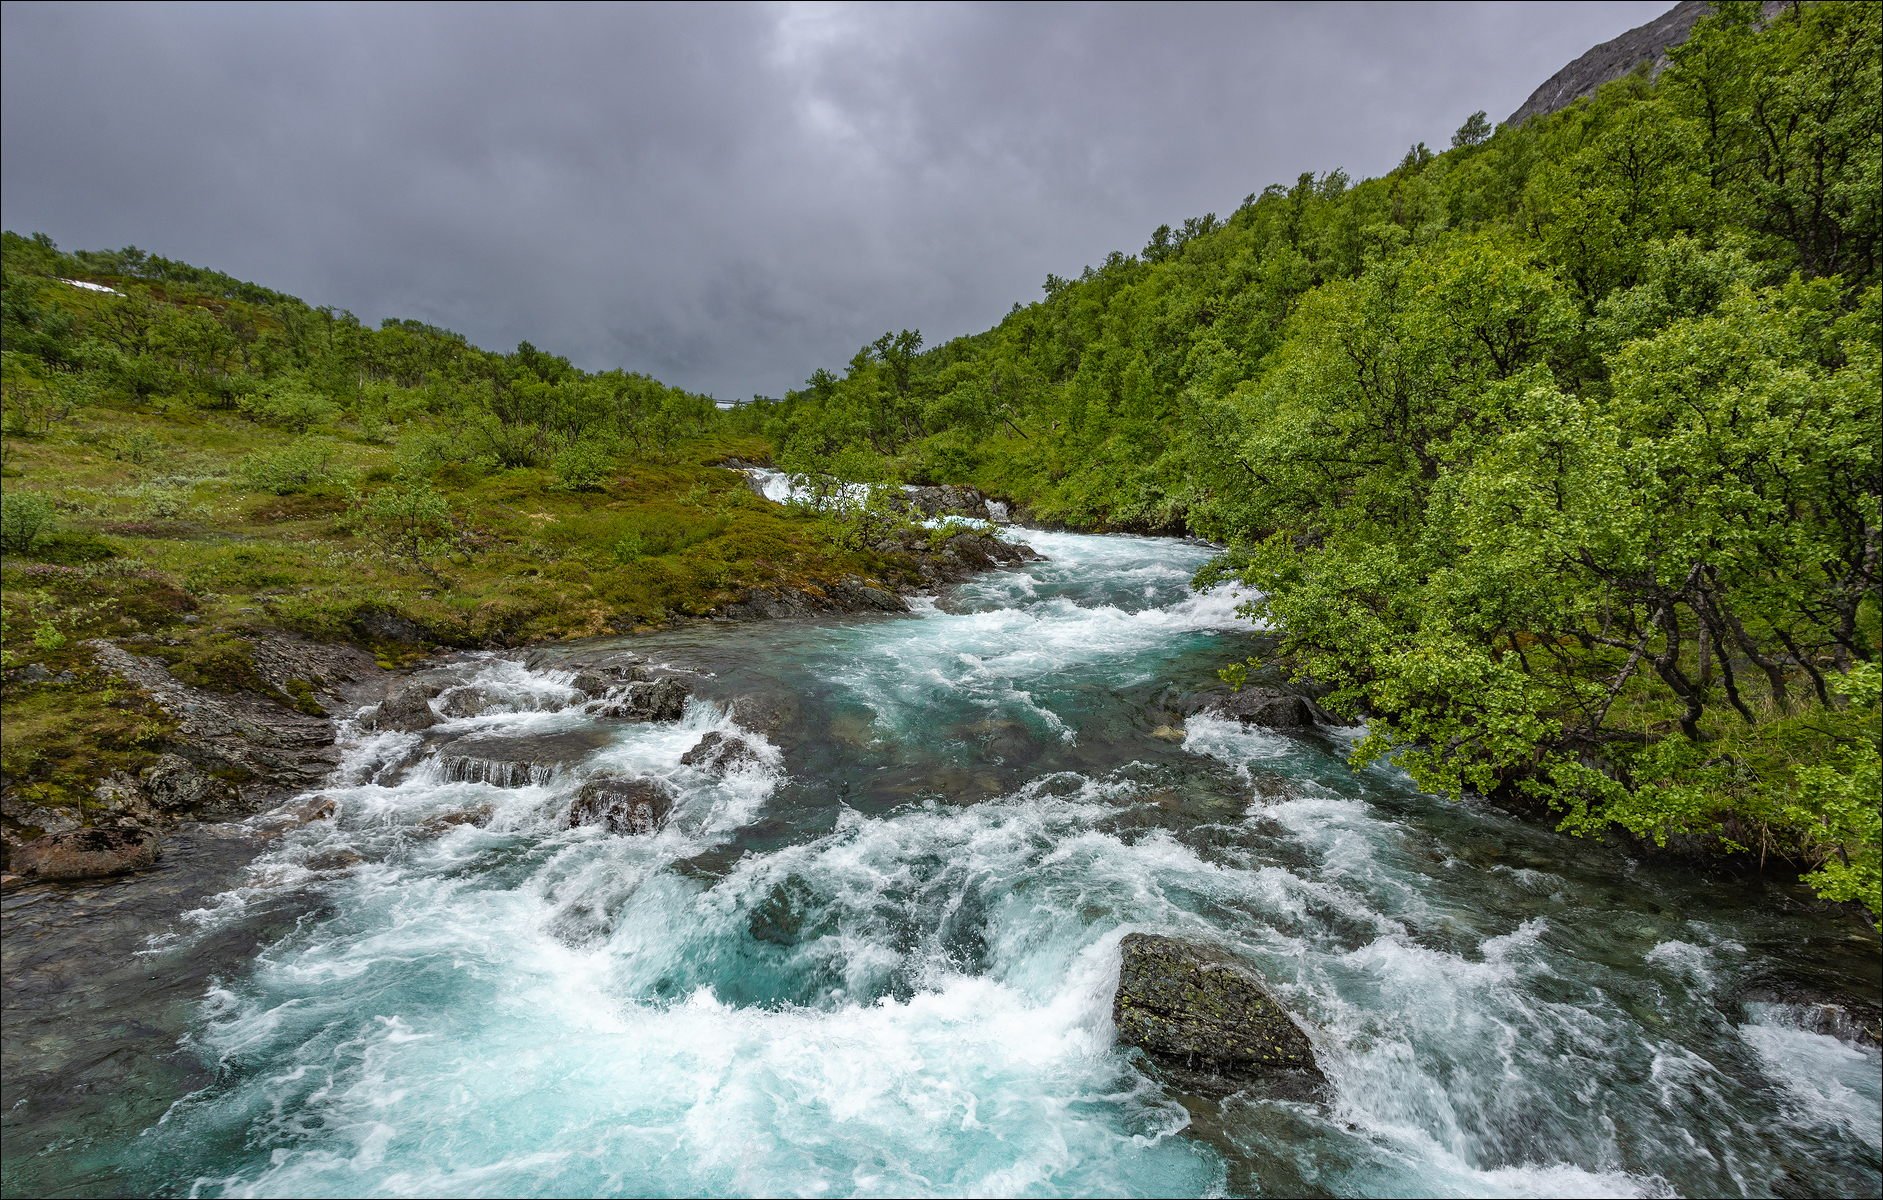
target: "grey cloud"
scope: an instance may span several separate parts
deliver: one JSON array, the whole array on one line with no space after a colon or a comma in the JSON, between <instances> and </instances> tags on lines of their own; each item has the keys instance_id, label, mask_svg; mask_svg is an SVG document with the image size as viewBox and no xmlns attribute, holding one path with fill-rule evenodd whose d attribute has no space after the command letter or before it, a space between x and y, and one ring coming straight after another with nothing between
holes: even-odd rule
<instances>
[{"instance_id":1,"label":"grey cloud","mask_svg":"<svg viewBox=\"0 0 1883 1200\"><path fill-rule=\"evenodd\" d=\"M0 52L0 218L10 230L48 232L67 248L138 245L359 313L433 320L496 349L526 338L589 367L623 366L724 396L780 392L888 328L921 328L931 342L986 327L1045 278L1141 245L1156 223L1233 208L1242 195L1307 170L1379 174L1417 140L1440 145L1470 111L1510 112L1543 79L1587 48L1659 14L1665 2L1575 4L930 6L310 6L5 4Z\"/></svg>"}]
</instances>

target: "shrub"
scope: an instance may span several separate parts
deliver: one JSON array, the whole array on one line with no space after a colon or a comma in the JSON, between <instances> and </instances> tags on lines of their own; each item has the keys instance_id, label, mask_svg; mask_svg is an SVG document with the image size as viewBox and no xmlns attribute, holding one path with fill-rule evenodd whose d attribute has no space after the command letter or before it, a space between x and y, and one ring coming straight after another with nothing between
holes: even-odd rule
<instances>
[{"instance_id":1,"label":"shrub","mask_svg":"<svg viewBox=\"0 0 1883 1200\"><path fill-rule=\"evenodd\" d=\"M0 548L13 553L28 553L36 541L50 531L54 511L52 503L43 496L30 492L9 492L0 495Z\"/></svg>"},{"instance_id":2,"label":"shrub","mask_svg":"<svg viewBox=\"0 0 1883 1200\"><path fill-rule=\"evenodd\" d=\"M554 458L552 466L557 479L556 487L570 491L601 490L603 480L612 464L612 457L605 448L593 441L583 440L564 450Z\"/></svg>"},{"instance_id":3,"label":"shrub","mask_svg":"<svg viewBox=\"0 0 1883 1200\"><path fill-rule=\"evenodd\" d=\"M147 431L136 431L119 436L109 443L110 453L114 459L138 465L142 465L156 457L159 444L155 435Z\"/></svg>"},{"instance_id":4,"label":"shrub","mask_svg":"<svg viewBox=\"0 0 1883 1200\"><path fill-rule=\"evenodd\" d=\"M239 401L240 410L252 420L281 427L297 433L303 432L315 425L332 422L338 410L331 400L296 383L285 381L273 381L254 393L242 396Z\"/></svg>"},{"instance_id":5,"label":"shrub","mask_svg":"<svg viewBox=\"0 0 1883 1200\"><path fill-rule=\"evenodd\" d=\"M447 498L420 477L408 476L395 485L354 499L351 512L352 522L368 540L388 556L430 573L429 561L448 552L453 531Z\"/></svg>"},{"instance_id":6,"label":"shrub","mask_svg":"<svg viewBox=\"0 0 1883 1200\"><path fill-rule=\"evenodd\" d=\"M330 439L312 437L273 453L256 452L245 456L238 465L237 474L247 489L285 496L337 478L333 466L339 447Z\"/></svg>"}]
</instances>

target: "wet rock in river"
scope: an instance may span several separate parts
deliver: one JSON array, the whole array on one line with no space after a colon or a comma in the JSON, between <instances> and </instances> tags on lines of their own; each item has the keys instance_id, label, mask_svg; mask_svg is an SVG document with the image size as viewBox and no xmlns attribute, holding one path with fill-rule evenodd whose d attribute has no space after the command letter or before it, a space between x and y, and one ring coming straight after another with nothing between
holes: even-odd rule
<instances>
[{"instance_id":1,"label":"wet rock in river","mask_svg":"<svg viewBox=\"0 0 1883 1200\"><path fill-rule=\"evenodd\" d=\"M758 763L762 760L756 750L743 739L714 731L706 734L697 744L682 755L680 760L682 764L696 767L721 777L739 766Z\"/></svg>"},{"instance_id":2,"label":"wet rock in river","mask_svg":"<svg viewBox=\"0 0 1883 1200\"><path fill-rule=\"evenodd\" d=\"M411 732L428 728L438 723L438 718L428 702L444 688L428 682L409 682L390 694L379 704L372 717L373 726L378 730Z\"/></svg>"},{"instance_id":3,"label":"wet rock in river","mask_svg":"<svg viewBox=\"0 0 1883 1200\"><path fill-rule=\"evenodd\" d=\"M1239 690L1210 700L1202 711L1207 715L1236 719L1243 723L1275 728L1302 728L1316 725L1317 707L1303 697L1277 688L1246 686Z\"/></svg>"},{"instance_id":4,"label":"wet rock in river","mask_svg":"<svg viewBox=\"0 0 1883 1200\"><path fill-rule=\"evenodd\" d=\"M472 808L448 811L431 815L416 824L413 828L414 835L427 838L439 837L461 826L483 827L495 812L493 805L483 804Z\"/></svg>"},{"instance_id":5,"label":"wet rock in river","mask_svg":"<svg viewBox=\"0 0 1883 1200\"><path fill-rule=\"evenodd\" d=\"M584 710L593 715L610 718L643 721L676 721L683 715L686 700L690 693L690 686L681 678L669 676L652 682L627 684L621 693L606 700L593 702Z\"/></svg>"},{"instance_id":6,"label":"wet rock in river","mask_svg":"<svg viewBox=\"0 0 1883 1200\"><path fill-rule=\"evenodd\" d=\"M14 849L9 864L13 873L51 880L74 880L112 876L152 866L162 854L159 835L152 829L127 821L116 825L87 828L45 835Z\"/></svg>"},{"instance_id":7,"label":"wet rock in river","mask_svg":"<svg viewBox=\"0 0 1883 1200\"><path fill-rule=\"evenodd\" d=\"M437 707L444 716L454 718L474 717L493 710L509 711L511 705L481 686L466 686L445 692Z\"/></svg>"},{"instance_id":8,"label":"wet rock in river","mask_svg":"<svg viewBox=\"0 0 1883 1200\"><path fill-rule=\"evenodd\" d=\"M1267 991L1253 969L1217 949L1156 935L1130 934L1121 943L1121 971L1112 1013L1120 1041L1140 1048L1186 1086L1234 1090L1253 1084L1277 1098L1306 1099L1324 1085L1310 1042Z\"/></svg>"},{"instance_id":9,"label":"wet rock in river","mask_svg":"<svg viewBox=\"0 0 1883 1200\"><path fill-rule=\"evenodd\" d=\"M649 834L657 831L671 810L673 801L664 784L654 779L614 775L599 775L587 780L570 807L569 820L570 825L604 825L613 832L625 834Z\"/></svg>"}]
</instances>

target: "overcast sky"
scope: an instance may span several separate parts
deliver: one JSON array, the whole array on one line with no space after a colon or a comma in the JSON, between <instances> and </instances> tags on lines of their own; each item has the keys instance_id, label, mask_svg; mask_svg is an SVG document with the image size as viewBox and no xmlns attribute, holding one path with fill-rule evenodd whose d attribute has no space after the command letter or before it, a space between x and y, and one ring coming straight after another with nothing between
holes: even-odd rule
<instances>
[{"instance_id":1,"label":"overcast sky","mask_svg":"<svg viewBox=\"0 0 1883 1200\"><path fill-rule=\"evenodd\" d=\"M1211 211L1227 216L1247 192L1339 167L1357 178L1388 171L1415 140L1439 147L1474 109L1505 117L1542 81L1585 50L1667 10L1668 0L1569 3L1081 5L336 5L4 4L0 42L0 224L19 233L47 232L65 249L137 246L379 320L394 315L445 325L494 350L527 339L591 369L621 366L724 398L781 393L888 329L919 328L931 343L989 327L1016 301L1037 299L1046 274L1074 275L1115 249L1136 252L1156 225Z\"/></svg>"}]
</instances>

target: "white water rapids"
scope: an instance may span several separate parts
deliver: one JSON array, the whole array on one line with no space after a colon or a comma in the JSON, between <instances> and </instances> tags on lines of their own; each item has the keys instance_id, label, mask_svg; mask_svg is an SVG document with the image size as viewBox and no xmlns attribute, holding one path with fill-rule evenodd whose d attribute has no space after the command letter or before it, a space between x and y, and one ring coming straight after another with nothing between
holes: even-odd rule
<instances>
[{"instance_id":1,"label":"white water rapids","mask_svg":"<svg viewBox=\"0 0 1883 1200\"><path fill-rule=\"evenodd\" d=\"M1737 1004L1734 987L1783 958L1807 920L1741 904L1730 887L1635 866L1619 854L1480 807L1421 796L1397 770L1349 771L1344 733L1283 734L1195 716L1172 742L1165 697L1247 652L1232 598L1186 588L1208 550L1168 539L1025 533L1050 561L983 577L909 616L763 625L607 643L695 671L696 695L678 724L603 722L567 704L571 672L470 655L453 668L507 709L449 723L432 736L593 734L597 747L537 787L448 782L434 759L397 771L421 735L349 733L332 816L291 832L176 934L185 941L271 914L279 927L252 961L231 963L202 1002L189 1041L218 1074L124 1151L150 1190L209 1195L1665 1195L1877 1190L1881 1115L1878 1054L1801 1028L1780 1006ZM1327 1102L1189 1102L1150 1083L1111 1028L1119 939L1132 930L1183 934L1234 947L1261 970L1310 1034L1332 1089ZM629 837L565 821L581 778L602 769L662 777L679 799L660 833ZM760 744L761 758L720 780L679 760L713 729ZM702 694L785 696L792 715L768 734L740 729Z\"/></svg>"}]
</instances>

